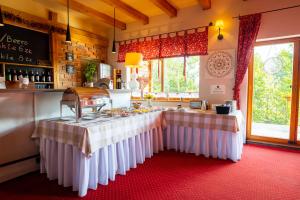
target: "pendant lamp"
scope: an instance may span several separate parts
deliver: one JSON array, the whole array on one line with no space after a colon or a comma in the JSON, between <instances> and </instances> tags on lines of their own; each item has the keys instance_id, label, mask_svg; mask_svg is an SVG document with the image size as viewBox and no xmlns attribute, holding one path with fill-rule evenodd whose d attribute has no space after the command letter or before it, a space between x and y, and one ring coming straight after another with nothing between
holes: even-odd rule
<instances>
[{"instance_id":1,"label":"pendant lamp","mask_svg":"<svg viewBox=\"0 0 300 200\"><path fill-rule=\"evenodd\" d=\"M4 22L1 8L0 6L0 26L4 26Z\"/></svg>"},{"instance_id":2,"label":"pendant lamp","mask_svg":"<svg viewBox=\"0 0 300 200\"><path fill-rule=\"evenodd\" d=\"M116 53L115 39L115 7L114 10L114 35L112 47L112 53Z\"/></svg>"},{"instance_id":3,"label":"pendant lamp","mask_svg":"<svg viewBox=\"0 0 300 200\"><path fill-rule=\"evenodd\" d=\"M66 41L64 42L68 43L71 43L71 36L70 32L69 19L69 0L67 0L67 16L68 14L67 19L68 21L66 35Z\"/></svg>"}]
</instances>

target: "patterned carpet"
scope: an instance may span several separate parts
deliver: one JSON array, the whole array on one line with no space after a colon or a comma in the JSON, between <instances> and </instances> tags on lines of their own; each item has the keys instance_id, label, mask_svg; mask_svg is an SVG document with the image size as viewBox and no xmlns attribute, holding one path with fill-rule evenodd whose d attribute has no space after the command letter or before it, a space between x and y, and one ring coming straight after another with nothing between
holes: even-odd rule
<instances>
[{"instance_id":1,"label":"patterned carpet","mask_svg":"<svg viewBox=\"0 0 300 200\"><path fill-rule=\"evenodd\" d=\"M125 176L118 175L115 182L110 182L108 186L99 185L97 191L89 190L88 194L83 199L90 200L98 199L143 200L152 199L157 200L164 199L177 200L181 199L188 200L192 199L203 200L213 199L220 200L234 199L253 200L300 200L300 151L296 151L257 146L253 145L245 145L242 159L239 163L234 163L228 160L220 160L170 151L162 152L147 160L144 164L140 165L135 169L131 169ZM24 176L4 183L0 184L0 200L7 200L19 199L28 200L45 200L80 199L72 189L59 186L56 181L49 181L44 174L42 175L36 172Z\"/></svg>"}]
</instances>

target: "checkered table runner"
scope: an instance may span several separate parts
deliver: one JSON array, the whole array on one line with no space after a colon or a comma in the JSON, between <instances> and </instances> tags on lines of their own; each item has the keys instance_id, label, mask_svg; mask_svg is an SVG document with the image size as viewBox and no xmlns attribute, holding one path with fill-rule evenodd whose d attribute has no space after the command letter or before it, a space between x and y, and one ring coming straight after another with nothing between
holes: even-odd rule
<instances>
[{"instance_id":1,"label":"checkered table runner","mask_svg":"<svg viewBox=\"0 0 300 200\"><path fill-rule=\"evenodd\" d=\"M191 111L165 111L164 114L164 118L166 122L167 125L174 125L186 127L199 128L216 129L220 130L233 132L235 133L239 131L238 116L240 114L240 110L234 113L229 115L225 115L215 114L214 112L210 111L203 112Z\"/></svg>"}]
</instances>

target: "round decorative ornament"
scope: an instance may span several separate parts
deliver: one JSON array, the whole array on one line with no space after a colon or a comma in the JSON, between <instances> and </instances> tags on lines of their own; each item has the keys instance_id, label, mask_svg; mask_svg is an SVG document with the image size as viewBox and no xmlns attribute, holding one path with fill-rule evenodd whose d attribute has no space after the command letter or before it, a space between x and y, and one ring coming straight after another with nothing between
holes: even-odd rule
<instances>
[{"instance_id":1,"label":"round decorative ornament","mask_svg":"<svg viewBox=\"0 0 300 200\"><path fill-rule=\"evenodd\" d=\"M281 71L283 64L284 66L283 60L279 57L272 57L268 59L264 62L263 70L268 74L272 75L277 73Z\"/></svg>"},{"instance_id":2,"label":"round decorative ornament","mask_svg":"<svg viewBox=\"0 0 300 200\"><path fill-rule=\"evenodd\" d=\"M228 53L223 51L219 51L214 53L208 58L207 69L207 70L209 74L210 75L217 78L221 78L226 76L227 75L233 70L233 66L232 64L233 60L231 55Z\"/></svg>"}]
</instances>

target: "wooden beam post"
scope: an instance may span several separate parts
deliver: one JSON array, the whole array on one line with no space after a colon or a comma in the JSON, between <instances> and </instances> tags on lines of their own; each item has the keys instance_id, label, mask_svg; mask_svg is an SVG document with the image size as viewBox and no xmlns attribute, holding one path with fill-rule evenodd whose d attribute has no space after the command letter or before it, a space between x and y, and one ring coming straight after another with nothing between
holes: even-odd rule
<instances>
[{"instance_id":1,"label":"wooden beam post","mask_svg":"<svg viewBox=\"0 0 300 200\"><path fill-rule=\"evenodd\" d=\"M171 17L176 17L177 15L177 9L171 4L166 0L151 0L151 2L152 2L164 12Z\"/></svg>"},{"instance_id":2,"label":"wooden beam post","mask_svg":"<svg viewBox=\"0 0 300 200\"><path fill-rule=\"evenodd\" d=\"M198 0L198 1L201 6L203 10L206 10L211 8L211 0Z\"/></svg>"},{"instance_id":3,"label":"wooden beam post","mask_svg":"<svg viewBox=\"0 0 300 200\"><path fill-rule=\"evenodd\" d=\"M114 25L114 18L108 15L98 11L95 9L85 6L85 5L74 0L70 0L70 7L71 9L81 13L88 16L95 17L105 23L112 26ZM116 27L122 29L120 30L125 30L126 28L126 23L123 22L119 20L115 20L116 24ZM59 0L58 2L63 5L66 6L67 6L66 0Z\"/></svg>"},{"instance_id":4,"label":"wooden beam post","mask_svg":"<svg viewBox=\"0 0 300 200\"><path fill-rule=\"evenodd\" d=\"M128 15L142 22L144 25L149 23L149 17L144 14L141 12L132 7L125 3L119 0L101 0L101 1L106 3L107 4L117 8L121 10Z\"/></svg>"}]
</instances>

